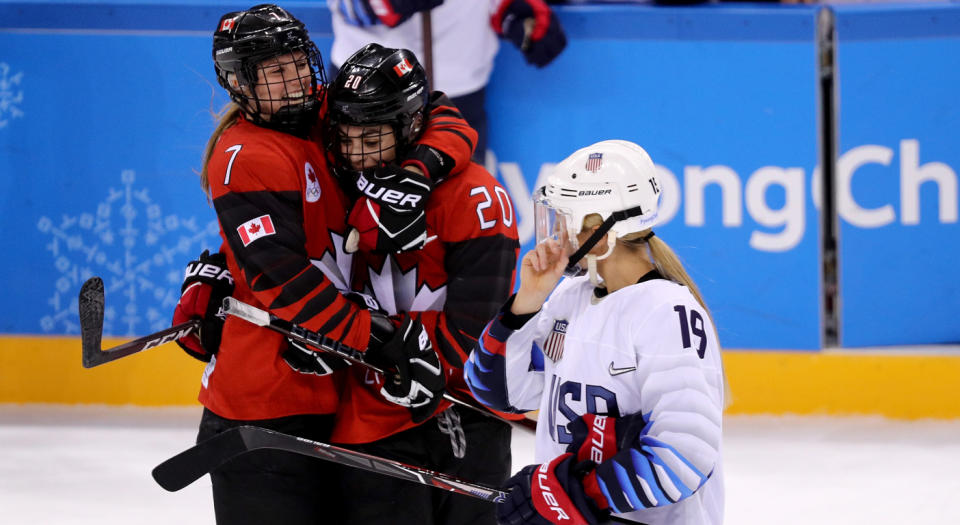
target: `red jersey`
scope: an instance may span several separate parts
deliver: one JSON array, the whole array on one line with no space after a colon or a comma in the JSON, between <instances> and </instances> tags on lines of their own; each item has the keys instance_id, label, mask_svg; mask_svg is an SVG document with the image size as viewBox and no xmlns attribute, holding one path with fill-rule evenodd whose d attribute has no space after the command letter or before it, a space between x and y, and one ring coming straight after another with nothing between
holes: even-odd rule
<instances>
[{"instance_id":1,"label":"red jersey","mask_svg":"<svg viewBox=\"0 0 960 525\"><path fill-rule=\"evenodd\" d=\"M460 112L442 92L435 91L431 93L429 101L427 126L423 134L400 163L402 167L417 167L432 181L441 181L453 172L461 171L470 163L478 138L477 132L467 124Z\"/></svg>"},{"instance_id":2,"label":"red jersey","mask_svg":"<svg viewBox=\"0 0 960 525\"><path fill-rule=\"evenodd\" d=\"M342 240L346 232L345 218L348 202L338 184L328 172L323 152L315 142L254 125L242 118L222 133L207 165L211 194L225 244L228 266L235 278L234 297L305 327L337 339L354 348L365 349L369 340L370 314L342 297L337 289L346 289L351 256L343 253ZM220 350L204 371L199 401L221 417L244 420L277 418L290 415L334 413L337 405L337 389L333 378L294 372L279 355L288 347L284 336L229 315L225 323Z\"/></svg>"},{"instance_id":3,"label":"red jersey","mask_svg":"<svg viewBox=\"0 0 960 525\"><path fill-rule=\"evenodd\" d=\"M423 323L444 365L448 390L468 399L472 399L463 379L462 367L476 339L511 293L519 248L515 211L505 189L478 164L470 163L465 168L434 187L427 205L427 243L422 250L393 254L357 254L354 260L353 289L373 295L388 313L408 312ZM347 372L332 440L341 443L365 443L374 441L414 426L408 409L385 400L380 393L383 377L359 366L351 366ZM445 401L438 408L438 413L451 405Z\"/></svg>"},{"instance_id":4,"label":"red jersey","mask_svg":"<svg viewBox=\"0 0 960 525\"><path fill-rule=\"evenodd\" d=\"M352 256L342 251L349 202L336 180L329 174L320 139L307 140L254 125L242 118L222 133L207 165L211 194L220 225L228 267L236 278L234 297L358 349L365 349L369 341L370 314L342 297L337 290L348 290ZM242 420L267 419L299 414L324 414L336 412L339 375L320 377L293 371L280 356L288 344L282 335L231 316L226 319L220 350L204 371L199 399L209 409L223 417ZM478 136L441 92L431 96L427 129L402 165L414 164L432 179L441 179L457 166L468 163Z\"/></svg>"}]
</instances>

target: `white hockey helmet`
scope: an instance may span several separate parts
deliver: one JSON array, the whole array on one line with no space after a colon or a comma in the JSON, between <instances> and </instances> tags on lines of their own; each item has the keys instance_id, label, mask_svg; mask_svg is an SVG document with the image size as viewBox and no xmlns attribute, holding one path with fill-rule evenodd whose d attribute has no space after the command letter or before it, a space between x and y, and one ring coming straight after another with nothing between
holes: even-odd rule
<instances>
[{"instance_id":1,"label":"white hockey helmet","mask_svg":"<svg viewBox=\"0 0 960 525\"><path fill-rule=\"evenodd\" d=\"M606 140L578 150L558 164L547 178L546 185L538 189L534 196L537 243L551 237L559 238L562 232L571 244L566 248L572 252L568 274L583 273L577 262L609 231L607 253L597 259L609 256L617 238L653 227L658 223L661 192L661 187L654 164L645 150L632 142L621 140ZM604 221L595 234L580 247L577 243L577 235L582 229L584 217L597 213Z\"/></svg>"}]
</instances>

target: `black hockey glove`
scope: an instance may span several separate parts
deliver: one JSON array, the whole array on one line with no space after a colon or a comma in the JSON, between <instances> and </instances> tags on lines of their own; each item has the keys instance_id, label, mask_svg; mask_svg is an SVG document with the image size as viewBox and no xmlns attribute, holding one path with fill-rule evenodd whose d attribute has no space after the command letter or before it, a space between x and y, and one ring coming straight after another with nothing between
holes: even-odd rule
<instances>
[{"instance_id":1,"label":"black hockey glove","mask_svg":"<svg viewBox=\"0 0 960 525\"><path fill-rule=\"evenodd\" d=\"M491 19L491 24L496 33L510 41L521 50L527 62L543 68L562 52L566 45L566 36L555 14L543 0L503 0Z\"/></svg>"},{"instance_id":2,"label":"black hockey glove","mask_svg":"<svg viewBox=\"0 0 960 525\"><path fill-rule=\"evenodd\" d=\"M288 346L281 355L282 359L294 370L301 373L322 376L326 376L351 365L351 363L339 357L335 354L318 349L314 349L292 339L288 338Z\"/></svg>"},{"instance_id":3,"label":"black hockey glove","mask_svg":"<svg viewBox=\"0 0 960 525\"><path fill-rule=\"evenodd\" d=\"M282 359L294 370L301 373L321 376L325 376L350 366L351 362L339 357L333 353L313 348L292 339L288 338L288 346L281 355ZM376 299L366 294L355 292L350 292L343 295L346 299L350 300L363 308L375 311L382 312L379 304Z\"/></svg>"},{"instance_id":4,"label":"black hockey glove","mask_svg":"<svg viewBox=\"0 0 960 525\"><path fill-rule=\"evenodd\" d=\"M393 326L388 318L375 316L372 322L371 345L365 353L366 361L384 370L384 384L380 392L388 401L410 408L413 422L418 423L425 421L433 415L442 399L445 383L443 371L438 357L422 324L406 316L399 327L389 334L384 321Z\"/></svg>"},{"instance_id":5,"label":"black hockey glove","mask_svg":"<svg viewBox=\"0 0 960 525\"><path fill-rule=\"evenodd\" d=\"M354 184L360 197L355 202L348 217L348 223L353 229L346 240L345 248L348 253L358 251L399 252L419 250L426 244L427 238L425 209L432 185L429 179L414 172L392 165L377 168L375 174L369 179L361 172L355 172Z\"/></svg>"},{"instance_id":6,"label":"black hockey glove","mask_svg":"<svg viewBox=\"0 0 960 525\"><path fill-rule=\"evenodd\" d=\"M232 276L227 268L225 256L221 253L210 254L206 249L197 260L188 263L181 289L181 296L175 308L172 321L174 325L186 322L192 319L201 319L199 333L192 333L177 340L177 344L191 356L205 362L209 362L219 349L225 317L222 311L223 299L233 293L234 283Z\"/></svg>"}]
</instances>

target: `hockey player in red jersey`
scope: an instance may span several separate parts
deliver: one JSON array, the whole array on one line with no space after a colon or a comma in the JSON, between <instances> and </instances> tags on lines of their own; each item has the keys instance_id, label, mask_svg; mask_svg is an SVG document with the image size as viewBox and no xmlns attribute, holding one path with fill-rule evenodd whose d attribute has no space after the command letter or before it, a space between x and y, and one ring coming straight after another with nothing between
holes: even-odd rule
<instances>
[{"instance_id":1,"label":"hockey player in red jersey","mask_svg":"<svg viewBox=\"0 0 960 525\"><path fill-rule=\"evenodd\" d=\"M411 51L370 44L347 59L331 86L330 115L337 178L357 200L349 220L359 231L352 281L354 290L373 295L388 314L412 317L422 322L442 360L448 392L470 400L461 369L477 336L511 291L519 246L514 210L506 191L477 163L458 164L446 178L431 181L433 188L424 207L406 206L400 198L387 199L390 189L405 195L408 187L424 182L395 167L395 159L402 158L426 124L451 129L456 109L442 106L426 112L428 87L423 69ZM510 474L510 426L505 422L444 403L427 414L388 403L377 393L385 381L376 374L357 366L348 369L332 440L353 446L365 452L414 464L490 485L500 485ZM370 524L417 523L495 524L494 507L488 503L361 471L345 471L342 485L353 498L345 503L347 522ZM449 166L447 158L436 161Z\"/></svg>"},{"instance_id":2,"label":"hockey player in red jersey","mask_svg":"<svg viewBox=\"0 0 960 525\"><path fill-rule=\"evenodd\" d=\"M436 407L444 385L439 359L418 321L407 319L400 324L347 300L337 291L348 288L351 259L342 249L349 201L329 173L318 125L324 118L325 89L322 60L301 22L284 10L271 4L223 15L214 34L213 55L217 77L234 102L209 141L201 181L216 210L223 240L222 254L204 256L190 267L174 320L210 314L216 309L207 306L227 293L288 320L366 351L366 359L391 373L383 392L404 411L406 406ZM200 339L180 341L196 356L208 361L199 398L205 408L197 440L205 439L234 425L254 424L313 439L329 440L338 404L338 374L334 373L344 362L296 349L283 336L232 317L225 320L219 346L212 347L218 327L206 318ZM336 469L329 464L274 451L260 451L233 461L212 475L215 509L218 523L316 523L320 516L339 523ZM236 284L231 291L223 263ZM219 284L205 288L205 277Z\"/></svg>"}]
</instances>

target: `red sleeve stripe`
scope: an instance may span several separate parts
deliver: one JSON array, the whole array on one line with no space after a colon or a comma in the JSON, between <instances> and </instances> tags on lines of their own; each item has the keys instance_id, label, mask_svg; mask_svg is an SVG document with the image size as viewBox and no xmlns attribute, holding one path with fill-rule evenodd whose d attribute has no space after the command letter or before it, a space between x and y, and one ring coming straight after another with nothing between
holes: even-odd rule
<instances>
[{"instance_id":1,"label":"red sleeve stripe","mask_svg":"<svg viewBox=\"0 0 960 525\"><path fill-rule=\"evenodd\" d=\"M505 356L506 347L505 342L497 339L491 334L491 330L485 330L481 337L480 346L486 352L494 355ZM491 324L500 322L495 320Z\"/></svg>"},{"instance_id":2,"label":"red sleeve stripe","mask_svg":"<svg viewBox=\"0 0 960 525\"><path fill-rule=\"evenodd\" d=\"M470 147L471 151L475 149L473 142L466 135L461 132L454 129L441 128L437 128L437 131L452 133L458 136L464 140Z\"/></svg>"}]
</instances>

